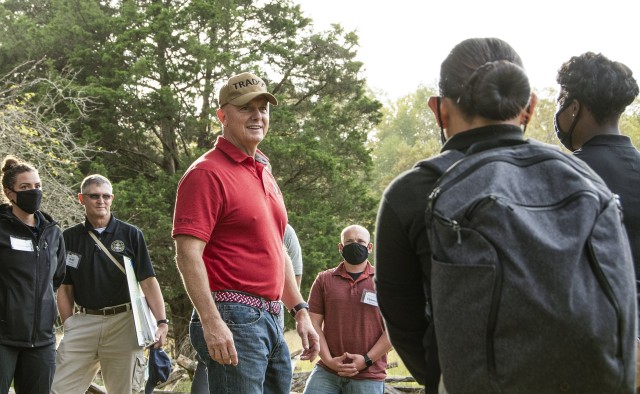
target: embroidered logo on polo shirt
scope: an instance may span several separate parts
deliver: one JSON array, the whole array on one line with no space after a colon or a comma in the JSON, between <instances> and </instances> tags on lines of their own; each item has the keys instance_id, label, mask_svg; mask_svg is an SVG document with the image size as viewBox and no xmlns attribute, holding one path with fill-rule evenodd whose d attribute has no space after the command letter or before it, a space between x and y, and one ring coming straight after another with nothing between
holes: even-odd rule
<instances>
[{"instance_id":1,"label":"embroidered logo on polo shirt","mask_svg":"<svg viewBox=\"0 0 640 394\"><path fill-rule=\"evenodd\" d=\"M125 246L123 241L119 240L116 240L112 242L110 246L111 250L115 252L122 252L125 250Z\"/></svg>"}]
</instances>

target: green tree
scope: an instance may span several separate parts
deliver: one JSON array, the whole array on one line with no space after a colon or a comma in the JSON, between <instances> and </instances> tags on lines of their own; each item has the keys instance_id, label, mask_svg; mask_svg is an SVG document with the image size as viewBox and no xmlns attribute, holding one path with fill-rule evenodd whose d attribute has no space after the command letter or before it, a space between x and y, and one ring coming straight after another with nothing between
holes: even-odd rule
<instances>
[{"instance_id":1,"label":"green tree","mask_svg":"<svg viewBox=\"0 0 640 394\"><path fill-rule=\"evenodd\" d=\"M428 97L437 95L437 91L434 87L420 86L415 92L400 98L394 103L389 103L383 110L383 119L377 127L371 144L374 163L374 171L373 192L377 199L392 180L401 173L411 168L419 161L438 154L441 148L440 128L437 124L435 117L428 105Z\"/></svg>"},{"instance_id":2,"label":"green tree","mask_svg":"<svg viewBox=\"0 0 640 394\"><path fill-rule=\"evenodd\" d=\"M620 123L620 129L621 133L630 137L633 143L636 148L640 148L640 98L636 98L636 99L627 109L621 118Z\"/></svg>"},{"instance_id":3,"label":"green tree","mask_svg":"<svg viewBox=\"0 0 640 394\"><path fill-rule=\"evenodd\" d=\"M561 146L555 135L554 122L554 118L556 107L556 99L557 93L554 89L548 88L536 92L538 100L534 115L529 123L525 132L525 137L532 138L547 143Z\"/></svg>"},{"instance_id":4,"label":"green tree","mask_svg":"<svg viewBox=\"0 0 640 394\"><path fill-rule=\"evenodd\" d=\"M74 192L71 187L76 163L86 159L91 147L77 143L70 131L70 126L76 119L58 114L57 109L65 107L72 107L76 109L75 114L81 118L86 112L91 101L69 84L70 79L52 77L35 77L32 72L40 63L34 62L20 65L0 79L0 157L14 155L33 164L37 168L42 180L44 196L42 209L52 215L62 226L72 223L81 217L81 212L74 202Z\"/></svg>"},{"instance_id":5,"label":"green tree","mask_svg":"<svg viewBox=\"0 0 640 394\"><path fill-rule=\"evenodd\" d=\"M381 104L366 93L361 63L355 60L359 38L337 25L325 32L313 33L310 19L303 17L299 7L288 0L190 0L182 2L154 0L105 2L66 0L8 0L0 5L0 32L8 33L0 39L0 59L6 60L3 67L19 59L47 56L46 71L60 73L66 69L78 70L75 83L86 89L99 107L73 129L78 139L93 142L102 149L93 156L91 163L80 166L81 173L100 172L114 180L115 194L124 193L117 201L117 214L145 231L164 294L173 315L175 336L184 336L188 301L175 270L170 233L176 181L190 163L212 145L221 130L215 116L217 88L229 75L242 71L253 71L264 78L281 103L272 109L271 130L261 149L269 156L288 205L290 220L300 236L305 267L303 295L318 271L336 263L335 248L341 228L355 222L373 227L377 200L368 193L372 163L366 143L368 133L380 119ZM154 193L153 198L136 198L136 194Z\"/></svg>"}]
</instances>

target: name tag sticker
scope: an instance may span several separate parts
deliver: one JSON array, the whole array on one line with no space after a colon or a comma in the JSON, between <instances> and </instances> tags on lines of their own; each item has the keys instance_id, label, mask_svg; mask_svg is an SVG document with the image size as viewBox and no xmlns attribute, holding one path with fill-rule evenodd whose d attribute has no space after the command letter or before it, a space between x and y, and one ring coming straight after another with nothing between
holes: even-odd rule
<instances>
[{"instance_id":1,"label":"name tag sticker","mask_svg":"<svg viewBox=\"0 0 640 394\"><path fill-rule=\"evenodd\" d=\"M10 238L11 246L13 250L34 252L34 249L33 244L31 239L15 237L14 236L10 236Z\"/></svg>"},{"instance_id":2,"label":"name tag sticker","mask_svg":"<svg viewBox=\"0 0 640 394\"><path fill-rule=\"evenodd\" d=\"M81 255L71 252L67 252L66 259L66 265L73 268L77 268L81 259Z\"/></svg>"},{"instance_id":3,"label":"name tag sticker","mask_svg":"<svg viewBox=\"0 0 640 394\"><path fill-rule=\"evenodd\" d=\"M375 292L368 290L364 290L362 294L361 301L363 303L377 307L378 307L377 296Z\"/></svg>"}]
</instances>

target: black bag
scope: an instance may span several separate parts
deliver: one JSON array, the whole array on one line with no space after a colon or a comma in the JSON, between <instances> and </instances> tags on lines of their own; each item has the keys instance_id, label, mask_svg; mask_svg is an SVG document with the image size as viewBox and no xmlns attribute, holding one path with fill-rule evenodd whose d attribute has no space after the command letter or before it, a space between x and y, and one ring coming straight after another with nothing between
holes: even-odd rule
<instances>
[{"instance_id":1,"label":"black bag","mask_svg":"<svg viewBox=\"0 0 640 394\"><path fill-rule=\"evenodd\" d=\"M518 145L488 149L475 153L451 151L419 164L443 172L430 196L426 213L426 225L432 252L431 283L431 301L440 364L447 393L633 393L635 377L636 308L634 270L627 237L622 222L619 202L602 181L586 164L545 144L521 141Z\"/></svg>"}]
</instances>

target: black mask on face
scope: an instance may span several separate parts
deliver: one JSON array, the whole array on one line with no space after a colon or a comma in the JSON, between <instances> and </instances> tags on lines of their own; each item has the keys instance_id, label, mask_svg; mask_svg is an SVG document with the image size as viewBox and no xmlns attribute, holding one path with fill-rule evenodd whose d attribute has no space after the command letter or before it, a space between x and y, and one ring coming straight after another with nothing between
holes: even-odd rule
<instances>
[{"instance_id":1,"label":"black mask on face","mask_svg":"<svg viewBox=\"0 0 640 394\"><path fill-rule=\"evenodd\" d=\"M573 152L574 150L572 142L573 138L573 133L580 115L580 107L578 108L578 112L574 118L567 132L562 131L559 125L558 118L559 114L560 114L568 108L568 106L561 109L555 114L554 121L554 127L556 135L564 147Z\"/></svg>"},{"instance_id":2,"label":"black mask on face","mask_svg":"<svg viewBox=\"0 0 640 394\"><path fill-rule=\"evenodd\" d=\"M368 250L367 246L362 245L358 243L354 243L343 246L342 255L346 262L353 265L357 265L365 261L368 257Z\"/></svg>"},{"instance_id":3,"label":"black mask on face","mask_svg":"<svg viewBox=\"0 0 640 394\"><path fill-rule=\"evenodd\" d=\"M39 209L41 203L42 197L42 189L29 189L31 190L15 191L16 197L15 205L28 214L32 214Z\"/></svg>"}]
</instances>

